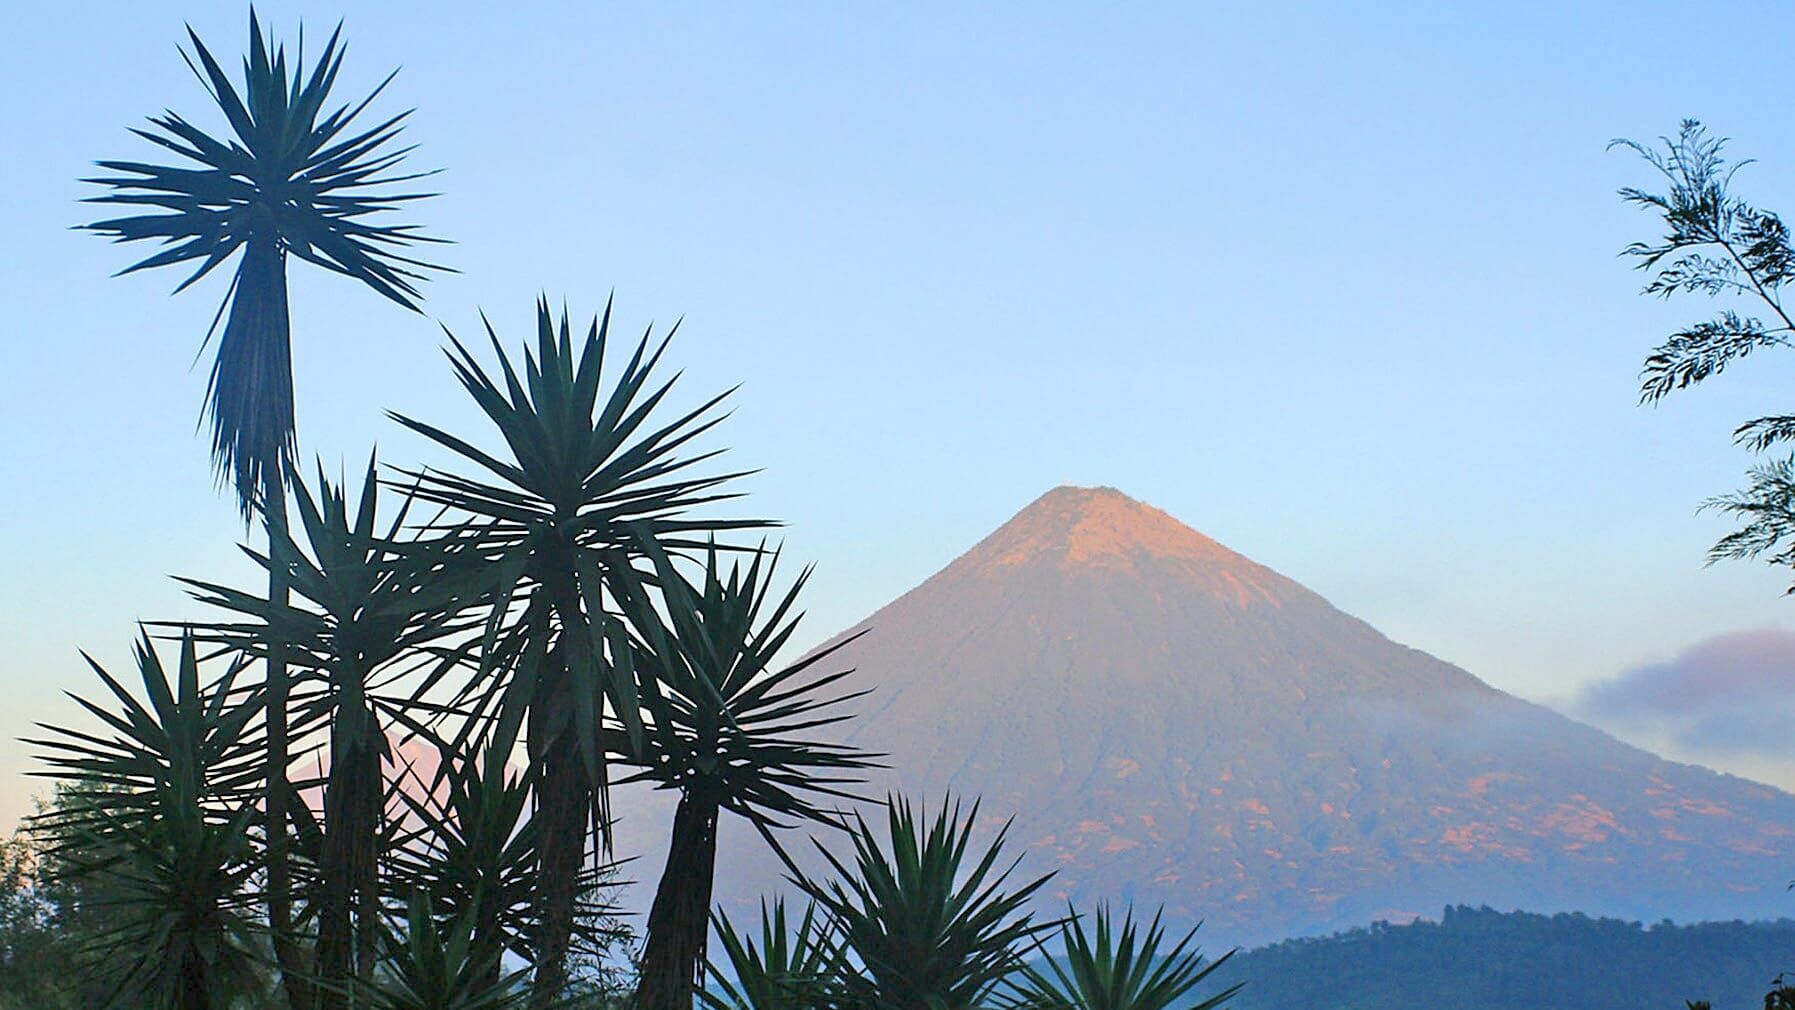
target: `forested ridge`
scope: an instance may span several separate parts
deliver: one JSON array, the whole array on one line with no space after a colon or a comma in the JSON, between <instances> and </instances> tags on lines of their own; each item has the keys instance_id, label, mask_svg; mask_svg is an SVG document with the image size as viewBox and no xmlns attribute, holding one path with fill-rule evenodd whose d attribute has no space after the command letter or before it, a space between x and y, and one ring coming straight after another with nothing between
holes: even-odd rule
<instances>
[{"instance_id":1,"label":"forested ridge","mask_svg":"<svg viewBox=\"0 0 1795 1010\"><path fill-rule=\"evenodd\" d=\"M1773 980L1785 970L1795 974L1795 920L1646 925L1573 913L1546 915L1459 906L1446 908L1440 922L1421 920L1405 925L1380 923L1325 937L1288 940L1236 954L1215 973L1221 983L1247 982L1230 1004L1233 1010L1401 1010L1405 1008L1475 1007L1481 1010L1683 1010L1686 1000L1708 1000L1715 1010L1756 1010Z\"/></svg>"}]
</instances>

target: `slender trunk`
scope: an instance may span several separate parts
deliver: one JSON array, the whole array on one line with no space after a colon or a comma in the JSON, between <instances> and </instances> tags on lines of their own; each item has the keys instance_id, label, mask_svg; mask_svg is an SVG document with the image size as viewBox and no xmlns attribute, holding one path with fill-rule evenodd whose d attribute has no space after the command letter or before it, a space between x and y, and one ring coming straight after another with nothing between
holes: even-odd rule
<instances>
[{"instance_id":1,"label":"slender trunk","mask_svg":"<svg viewBox=\"0 0 1795 1010\"><path fill-rule=\"evenodd\" d=\"M719 810L718 800L701 786L687 791L681 798L675 816L668 857L649 916L637 1000L642 1010L690 1010L705 963L716 852L716 833Z\"/></svg>"},{"instance_id":2,"label":"slender trunk","mask_svg":"<svg viewBox=\"0 0 1795 1010\"><path fill-rule=\"evenodd\" d=\"M331 765L324 800L324 837L320 856L315 973L320 983L316 1005L327 1010L348 1006L351 981L366 969L369 920L373 913L373 879L377 874L377 839L381 816L381 751L373 714L358 699L340 703L333 729Z\"/></svg>"},{"instance_id":3,"label":"slender trunk","mask_svg":"<svg viewBox=\"0 0 1795 1010\"><path fill-rule=\"evenodd\" d=\"M354 905L357 931L356 978L364 984L372 982L378 954L382 912L379 875L379 852L372 849L375 840L370 838L370 857L363 863L359 894ZM380 777L381 766L376 756L375 818L384 818L385 784Z\"/></svg>"},{"instance_id":4,"label":"slender trunk","mask_svg":"<svg viewBox=\"0 0 1795 1010\"><path fill-rule=\"evenodd\" d=\"M289 678L285 642L271 629L267 644L266 699L267 752L266 775L268 916L274 951L291 1010L309 1010L311 1003L309 988L304 984L301 954L293 933L292 902L293 889L290 858L290 803L288 719ZM280 465L265 467L263 497L269 544L269 600L277 610L289 601L290 580L284 545L289 539L284 480Z\"/></svg>"},{"instance_id":5,"label":"slender trunk","mask_svg":"<svg viewBox=\"0 0 1795 1010\"><path fill-rule=\"evenodd\" d=\"M581 874L585 867L588 831L593 822L604 774L603 754L596 755L600 780L594 783L582 759L580 723L572 686L581 679L597 680L599 656L594 655L587 622L603 617L583 613L571 542L563 542L546 552L544 586L562 631L549 667L559 666L560 677L532 700L530 743L538 770L537 816L539 823L536 911L538 931L536 972L530 1001L532 1010L544 1010L560 997L568 981L568 958L577 911ZM591 700L601 718L606 702L601 696ZM590 679L571 676L575 670L590 672ZM596 739L601 727L588 727Z\"/></svg>"},{"instance_id":6,"label":"slender trunk","mask_svg":"<svg viewBox=\"0 0 1795 1010\"><path fill-rule=\"evenodd\" d=\"M231 479L243 500L260 496L268 539L269 571L268 600L277 611L289 600L289 573L285 549L289 526L286 508L286 464L292 444L293 418L289 317L284 255L276 234L265 230L246 242L226 323L221 333L209 393L214 420L213 445L215 459L231 461ZM301 981L304 965L293 932L293 888L289 838L291 801L288 713L289 678L285 644L271 627L266 655L266 769L265 796L268 921L284 987L293 1010L310 1010Z\"/></svg>"},{"instance_id":7,"label":"slender trunk","mask_svg":"<svg viewBox=\"0 0 1795 1010\"><path fill-rule=\"evenodd\" d=\"M551 740L539 761L541 794L538 800L539 864L535 906L538 933L535 971L531 1007L541 1010L559 999L568 980L568 958L579 890L579 877L585 861L587 826L591 800L574 735L564 731Z\"/></svg>"}]
</instances>

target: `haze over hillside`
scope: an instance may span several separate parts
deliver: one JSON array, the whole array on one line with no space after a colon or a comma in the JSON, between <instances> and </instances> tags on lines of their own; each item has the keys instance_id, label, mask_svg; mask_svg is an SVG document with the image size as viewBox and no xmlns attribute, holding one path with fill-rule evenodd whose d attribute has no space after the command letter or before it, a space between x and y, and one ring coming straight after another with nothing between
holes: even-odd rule
<instances>
[{"instance_id":1,"label":"haze over hillside","mask_svg":"<svg viewBox=\"0 0 1795 1010\"><path fill-rule=\"evenodd\" d=\"M1557 713L1498 691L1463 670L1390 640L1303 587L1113 489L1061 487L1044 495L940 572L869 617L830 667L856 666L860 685L876 689L850 727L852 741L890 756L871 791L893 789L938 802L945 792L983 799L982 817L994 824L1014 814L1013 839L1029 851L1028 867L1058 870L1052 897L1162 904L1176 922L1206 920L1219 941L1248 943L1430 913L1451 902L1545 911L1572 910L1642 919L1773 918L1790 912L1785 888L1795 861L1795 797L1764 785L1661 759ZM762 888L777 877L766 858L729 854L750 844L738 831L725 840L723 888Z\"/></svg>"}]
</instances>

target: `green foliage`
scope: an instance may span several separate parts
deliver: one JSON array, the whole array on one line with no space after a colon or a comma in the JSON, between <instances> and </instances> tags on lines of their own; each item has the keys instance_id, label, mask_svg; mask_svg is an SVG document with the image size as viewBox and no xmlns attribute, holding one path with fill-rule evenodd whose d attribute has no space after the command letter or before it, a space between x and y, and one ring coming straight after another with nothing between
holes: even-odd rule
<instances>
[{"instance_id":1,"label":"green foliage","mask_svg":"<svg viewBox=\"0 0 1795 1010\"><path fill-rule=\"evenodd\" d=\"M387 937L381 971L357 986L358 1003L374 1010L519 1010L529 998L522 971L509 976L499 976L495 950L482 951L474 939L475 925L472 914L464 914L442 926L431 912L432 902L420 892L409 900L403 933Z\"/></svg>"},{"instance_id":2,"label":"green foliage","mask_svg":"<svg viewBox=\"0 0 1795 1010\"><path fill-rule=\"evenodd\" d=\"M1059 923L1036 923L1024 907L1052 874L1043 876L1006 891L1005 884L1020 860L1001 864L1007 823L981 852L967 859L979 808L976 802L968 810L948 799L932 820L900 796L889 799L883 840L857 813L848 834L854 849L853 868L819 845L836 878L826 883L801 878L797 883L821 908L858 965L840 977L840 999L859 1010L956 1010L981 1005L1020 964L1023 951L1038 942L1038 935Z\"/></svg>"},{"instance_id":3,"label":"green foliage","mask_svg":"<svg viewBox=\"0 0 1795 1010\"><path fill-rule=\"evenodd\" d=\"M1724 154L1725 138L1710 137L1699 122L1685 119L1676 139L1662 138L1658 147L1619 139L1613 143L1637 153L1665 179L1663 192L1630 187L1620 190L1622 198L1657 215L1666 229L1659 241L1633 243L1625 251L1649 277L1644 293L1664 297L1694 293L1737 302L1672 334L1647 357L1641 377L1641 400L1648 403L1721 373L1727 366L1762 349L1790 347L1795 341L1795 322L1783 306L1784 289L1795 279L1795 255L1786 226L1776 213L1759 208L1731 192L1733 177L1747 162L1729 163ZM1795 455L1752 468L1747 488L1708 500L1704 505L1738 518L1744 525L1715 544L1709 560L1762 557L1779 566L1795 566ZM1795 439L1795 416L1777 415L1748 420L1734 431L1735 442L1758 454Z\"/></svg>"},{"instance_id":4,"label":"green foliage","mask_svg":"<svg viewBox=\"0 0 1795 1010\"><path fill-rule=\"evenodd\" d=\"M111 692L118 712L80 698L74 700L111 730L111 736L49 726L50 738L32 741L44 749L45 760L68 784L61 803L37 823L56 840L47 853L57 861L60 878L84 887L87 901L110 912L109 927L87 938L91 947L116 952L115 1000L127 1005L189 1010L227 1007L236 995L253 989L260 960L249 904L261 858L250 831L258 815L251 802L259 779L260 744L250 726L261 705L255 695L233 704L235 667L216 683L202 687L194 639L184 635L175 680L171 682L147 636L137 645L136 658L147 701L141 701L90 658L89 664Z\"/></svg>"},{"instance_id":5,"label":"green foliage","mask_svg":"<svg viewBox=\"0 0 1795 1010\"><path fill-rule=\"evenodd\" d=\"M844 947L826 919L818 915L815 903L807 904L795 928L789 928L783 900L775 900L770 907L763 901L760 912L760 939L742 935L724 913L718 912L714 919L718 940L728 962L713 967L716 988L700 992L702 1003L711 1010L817 1010L829 1006L840 977L849 968Z\"/></svg>"},{"instance_id":6,"label":"green foliage","mask_svg":"<svg viewBox=\"0 0 1795 1010\"><path fill-rule=\"evenodd\" d=\"M642 956L641 999L651 1005L688 1006L705 961L719 812L728 810L747 819L777 848L770 829L793 821L836 822L815 803L821 797L851 798L841 790L870 759L853 748L816 739L816 731L846 719L837 706L860 695L835 690L847 673L808 675L845 641L776 671L771 665L799 625L796 602L809 573L803 571L783 595L771 595L778 555L756 550L747 565L736 560L725 574L715 545L707 550L701 584L690 586L664 551L652 547L666 618L648 605L632 608L632 622L644 631L649 648L638 665L650 673L642 679L642 698L649 720L637 776L681 792L667 862L648 918L648 942Z\"/></svg>"},{"instance_id":7,"label":"green foliage","mask_svg":"<svg viewBox=\"0 0 1795 1010\"><path fill-rule=\"evenodd\" d=\"M440 741L437 773L427 780L408 772L395 793L413 827L385 856L389 895L426 895L433 915L440 921L470 921L472 957L495 967L504 955L532 961L536 954L536 920L532 906L540 831L527 778L507 765L517 743L513 730L501 725L491 730L475 753L464 753ZM628 942L629 932L616 918L605 897L615 882L616 867L610 863L584 868L578 882L572 940L575 954L600 959Z\"/></svg>"},{"instance_id":8,"label":"green foliage","mask_svg":"<svg viewBox=\"0 0 1795 1010\"><path fill-rule=\"evenodd\" d=\"M1195 927L1167 951L1160 950L1166 938L1158 913L1143 930L1128 911L1117 929L1108 906L1099 905L1091 930L1082 917L1070 916L1060 929L1062 955L1047 959L1043 968L1026 964L1015 986L1014 1006L1020 1010L1170 1010L1233 954L1208 962L1194 948ZM1240 989L1239 983L1201 1001L1181 1005L1182 1010L1216 1010Z\"/></svg>"},{"instance_id":9,"label":"green foliage","mask_svg":"<svg viewBox=\"0 0 1795 1010\"><path fill-rule=\"evenodd\" d=\"M139 136L181 157L188 164L165 166L133 161L101 161L99 166L117 174L86 180L111 190L89 202L154 209L150 212L103 220L83 226L121 242L158 240L167 248L130 266L124 272L197 261L195 270L176 290L185 289L242 249L235 277L219 314L230 313L220 340L208 394L215 461L231 477L245 512L269 475L289 472L295 438L284 260L287 254L355 279L401 304L415 309L413 282L427 264L396 252L399 247L427 240L413 226L380 224L365 220L430 194L390 191L384 187L420 176L390 174L406 152L389 148L409 113L401 113L363 130L356 120L387 82L361 101L325 110L341 65L340 28L308 73L301 52L289 78L285 48L263 34L252 9L249 47L241 93L191 28L192 54L183 53L232 130L222 141L172 111L149 119L155 130L133 130Z\"/></svg>"},{"instance_id":10,"label":"green foliage","mask_svg":"<svg viewBox=\"0 0 1795 1010\"><path fill-rule=\"evenodd\" d=\"M22 829L7 839L0 839L0 1010L74 1010L99 1004L108 994L108 988L90 985L83 987L80 980L89 973L91 959L85 957L79 932L72 927L75 916L55 899L69 897L68 888L59 892L50 878L42 838Z\"/></svg>"},{"instance_id":11,"label":"green foliage","mask_svg":"<svg viewBox=\"0 0 1795 1010\"><path fill-rule=\"evenodd\" d=\"M460 696L476 711L498 711L500 721L523 721L531 778L539 809L537 887L539 992L558 995L590 839L609 847L609 766L612 750L640 750L643 732L636 650L623 604L636 598L645 577L635 566L652 552L704 546L697 537L766 523L690 517L689 510L736 496L714 490L735 476L694 470L716 454L679 455L720 420L721 394L670 420L651 422L675 383L653 377L668 340L652 345L646 332L606 393L603 372L610 331L610 305L577 343L565 312L558 327L545 300L538 303L536 349L525 348L521 369L507 356L489 323L486 330L500 368L496 381L451 334L451 361L461 383L502 437L507 449L497 456L432 425L394 414L393 418L477 467L477 478L435 469L411 474L411 494L442 509L463 529L471 558L492 581L494 598L482 637L480 673ZM614 720L627 743L614 748L606 738Z\"/></svg>"},{"instance_id":12,"label":"green foliage","mask_svg":"<svg viewBox=\"0 0 1795 1010\"><path fill-rule=\"evenodd\" d=\"M694 475L689 471L716 453L681 458L680 450L720 421L718 396L657 428L644 428L675 382L649 383L667 340L650 352L650 335L643 336L608 394L601 398L603 362L610 333L610 305L576 346L565 314L558 329L545 300L537 305L537 339L534 354L526 346L521 376L488 323L487 332L500 367L501 386L451 334L451 360L460 382L502 436L510 458L496 457L437 427L394 413L394 419L485 471L486 478L466 477L439 470L410 473L415 497L468 520L471 553L494 578L496 598L485 630L484 657L517 657L510 676L481 685L489 698L509 686L511 707L531 710L530 747L540 756L549 743L565 738L583 773L578 783L602 799L607 749L601 741L604 706L639 740L642 724L633 655L615 600L632 596L641 579L632 566L654 545L668 551L695 544L686 538L765 523L682 517L690 509L735 495L711 492L738 474Z\"/></svg>"},{"instance_id":13,"label":"green foliage","mask_svg":"<svg viewBox=\"0 0 1795 1010\"><path fill-rule=\"evenodd\" d=\"M214 457L222 474L230 475L245 513L270 476L291 472L294 430L285 269L287 254L366 284L396 303L415 309L415 282L429 265L397 251L416 242L433 242L410 226L369 220L431 194L393 191L388 187L429 174L392 174L409 149L392 148L408 111L367 126L358 120L392 75L363 100L326 109L344 57L338 28L308 72L301 50L289 75L285 48L264 35L252 8L242 90L238 89L199 37L188 29L192 52L184 54L231 131L220 140L172 111L149 119L153 129L132 132L184 160L174 167L133 161L100 161L99 166L114 174L87 180L109 190L88 202L150 210L91 223L83 227L121 242L158 241L166 248L129 266L124 272L198 261L194 271L176 290L185 289L242 249L235 277L219 313L230 312L219 341L208 394Z\"/></svg>"},{"instance_id":14,"label":"green foliage","mask_svg":"<svg viewBox=\"0 0 1795 1010\"><path fill-rule=\"evenodd\" d=\"M301 480L293 480L294 502L304 543L294 541L283 524L269 523L270 553L245 552L298 598L275 598L194 579L184 579L198 600L226 613L227 620L200 627L197 633L246 657L264 657L271 638L279 641L298 690L294 697L294 741L302 743L308 728L326 729L328 770L322 784L322 822L299 836L311 849L298 866L317 934L314 972L328 994L342 990L351 975L367 973L383 908L378 860L392 842L383 767L391 758L386 727L418 727L419 718L409 697L381 697L373 687L431 659L439 642L466 627L456 617L470 602L455 592L455 580L426 578L426 572L455 560L455 538L401 539L409 502L404 502L382 532L377 519L379 485L375 460L370 459L357 500L319 473L316 496ZM311 811L297 804L293 812L304 821Z\"/></svg>"},{"instance_id":15,"label":"green foliage","mask_svg":"<svg viewBox=\"0 0 1795 1010\"><path fill-rule=\"evenodd\" d=\"M859 780L852 772L869 767L872 757L851 747L815 739L816 731L852 717L838 707L868 692L831 692L851 671L815 676L811 673L850 639L813 652L789 666L774 670L773 661L790 640L802 617L794 609L811 570L805 569L780 597L771 596L778 554L755 550L748 564L735 563L724 573L715 545L708 547L700 585L689 585L663 551L654 551L659 585L667 602L665 625L644 608L634 617L646 630L650 645L644 662L653 672L642 680L644 710L651 716L640 769L627 780L651 780L665 787L713 794L722 807L764 828L789 825L795 821L828 821L832 815L816 804L823 797L852 800L854 795L840 788Z\"/></svg>"},{"instance_id":16,"label":"green foliage","mask_svg":"<svg viewBox=\"0 0 1795 1010\"><path fill-rule=\"evenodd\" d=\"M1215 985L1246 984L1229 1002L1230 1010L1287 1010L1292 1007L1327 1007L1333 1010L1404 1010L1443 1007L1476 1007L1488 1010L1535 1010L1548 1007L1582 1010L1636 1010L1648 1006L1671 1008L1696 995L1720 1010L1752 1010L1764 1006L1765 986L1789 965L1789 951L1795 947L1795 921L1768 923L1642 924L1570 914L1506 913L1460 906L1448 908L1440 921L1396 926L1381 923L1327 937L1292 940L1236 954L1213 975Z\"/></svg>"}]
</instances>

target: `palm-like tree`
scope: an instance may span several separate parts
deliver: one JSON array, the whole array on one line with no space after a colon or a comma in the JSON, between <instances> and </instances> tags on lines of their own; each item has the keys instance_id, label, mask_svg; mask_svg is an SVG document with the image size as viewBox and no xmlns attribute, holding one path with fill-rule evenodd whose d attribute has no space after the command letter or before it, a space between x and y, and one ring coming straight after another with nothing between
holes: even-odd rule
<instances>
[{"instance_id":1,"label":"palm-like tree","mask_svg":"<svg viewBox=\"0 0 1795 1010\"><path fill-rule=\"evenodd\" d=\"M1000 864L1007 823L979 855L967 860L979 804L963 812L960 805L948 799L932 820L899 796L889 800L883 840L858 813L850 829L854 866L819 845L836 878L825 883L801 878L795 881L825 912L860 966L842 975L842 996L847 1005L865 1010L912 1010L925 1007L958 1010L981 1006L1021 964L1023 951L1059 921L1037 922L1024 910L1031 897L1052 877L1049 873L1010 890L1004 887L1020 860Z\"/></svg>"},{"instance_id":2,"label":"palm-like tree","mask_svg":"<svg viewBox=\"0 0 1795 1010\"><path fill-rule=\"evenodd\" d=\"M1167 939L1158 914L1143 928L1127 910L1118 927L1108 906L1099 906L1091 929L1081 918L1069 916L1060 929L1063 953L1046 961L1046 970L1032 965L1025 966L1014 986L1013 1010L1173 1010L1217 1010L1241 988L1238 984L1200 1001L1184 1004L1180 1001L1232 955L1232 951L1213 961L1205 960L1194 946L1195 927L1167 950L1161 951Z\"/></svg>"},{"instance_id":3,"label":"palm-like tree","mask_svg":"<svg viewBox=\"0 0 1795 1010\"><path fill-rule=\"evenodd\" d=\"M206 626L200 634L254 656L271 636L286 644L290 665L317 686L296 699L296 724L328 727L328 761L322 795L323 817L316 853L315 908L317 943L314 972L326 1000L339 1000L351 975L366 975L372 966L382 911L379 866L387 802L384 766L390 759L387 731L420 725L412 700L379 698L374 684L432 662L438 643L477 622L457 617L478 596L479 582L428 573L454 564L461 546L454 533L426 540L401 540L408 501L383 528L377 524L379 481L376 461L370 457L357 501L319 471L316 495L296 478L292 484L303 544L272 528L277 550L267 555L244 549L264 570L273 568L273 555L285 558L293 593L303 602L296 606L205 581L184 579L199 600L247 620Z\"/></svg>"},{"instance_id":4,"label":"palm-like tree","mask_svg":"<svg viewBox=\"0 0 1795 1010\"><path fill-rule=\"evenodd\" d=\"M56 841L51 853L64 876L107 914L108 927L91 938L119 968L113 1004L159 1010L227 1010L234 998L253 989L259 958L249 903L262 860L249 835L260 772L259 740L252 720L260 713L253 693L244 704L233 690L235 667L215 684L202 685L194 637L184 636L173 682L146 635L135 649L145 700L140 699L91 659L87 660L109 691L117 712L79 697L74 699L104 726L96 730L43 726L52 736L31 742L45 749L45 762L66 785L59 804L36 825Z\"/></svg>"},{"instance_id":5,"label":"palm-like tree","mask_svg":"<svg viewBox=\"0 0 1795 1010\"><path fill-rule=\"evenodd\" d=\"M410 225L382 223L382 215L430 194L392 190L392 185L420 178L392 171L410 149L393 147L408 112L369 124L359 118L386 82L360 101L327 108L343 57L339 27L308 72L302 50L289 71L286 51L264 34L252 9L241 92L192 29L187 59L230 128L221 140L173 111L149 118L152 128L132 132L182 159L175 166L132 161L99 161L110 174L88 180L109 190L90 201L133 209L128 215L93 222L83 227L121 242L156 241L165 247L123 271L192 263L179 292L235 256L235 274L218 312L223 319L207 393L214 463L233 488L246 517L259 501L275 544L286 529L285 485L296 450L286 269L289 255L358 281L404 307L416 309L416 282L431 265L401 252L414 243L432 241ZM287 677L281 643L275 638L267 652L266 830L269 841L269 915L278 936L290 925L290 884L286 842L288 799ZM279 563L270 568L270 599L285 602L287 569ZM283 942L283 969L297 968Z\"/></svg>"},{"instance_id":6,"label":"palm-like tree","mask_svg":"<svg viewBox=\"0 0 1795 1010\"><path fill-rule=\"evenodd\" d=\"M471 687L475 708L524 722L538 833L536 988L538 1007L559 995L566 982L566 959L591 838L608 847L606 804L611 720L621 724L630 749L640 748L643 733L634 642L618 601L636 593L645 577L636 565L653 551L672 552L704 547L711 534L769 523L694 517L690 509L736 496L717 489L738 474L706 474L696 469L717 453L681 456L693 440L719 422L723 393L672 419L650 423L676 381L655 379L654 370L667 344L645 332L607 394L602 392L603 362L610 331L610 305L577 342L564 312L558 325L545 300L537 305L537 339L516 368L487 324L500 372L496 381L452 334L450 359L462 384L500 433L506 448L495 455L432 425L396 414L395 419L483 471L477 477L432 470L409 474L417 499L441 506L470 527L471 553L496 586L482 645L482 675Z\"/></svg>"},{"instance_id":7,"label":"palm-like tree","mask_svg":"<svg viewBox=\"0 0 1795 1010\"><path fill-rule=\"evenodd\" d=\"M636 622L649 636L642 691L650 721L638 776L680 793L666 865L649 915L638 999L646 1006L689 1007L704 963L720 811L744 817L771 840L769 830L796 821L835 822L817 802L825 798L854 799L838 787L857 781L852 772L870 766L872 757L853 748L816 739L816 731L851 717L837 706L864 693L837 693L837 684L852 671L809 675L849 638L776 671L771 664L796 630L801 616L793 610L810 572L807 568L781 596L771 592L778 556L758 550L746 566L737 561L724 573L715 547L708 551L700 585L689 586L666 555L655 555L666 620L664 629L651 607L637 607Z\"/></svg>"}]
</instances>

